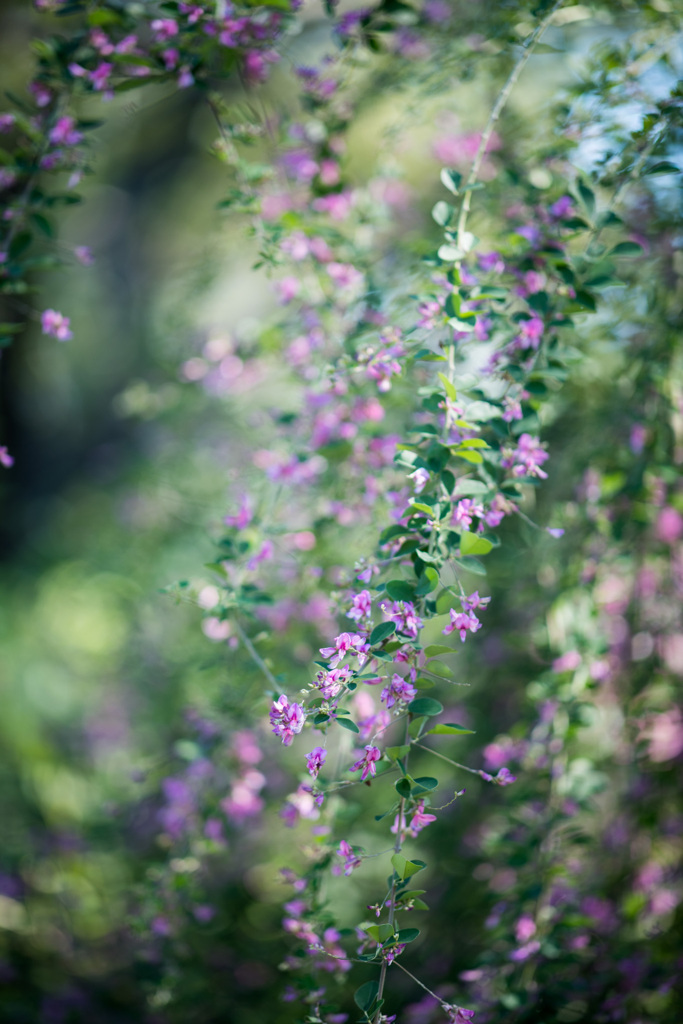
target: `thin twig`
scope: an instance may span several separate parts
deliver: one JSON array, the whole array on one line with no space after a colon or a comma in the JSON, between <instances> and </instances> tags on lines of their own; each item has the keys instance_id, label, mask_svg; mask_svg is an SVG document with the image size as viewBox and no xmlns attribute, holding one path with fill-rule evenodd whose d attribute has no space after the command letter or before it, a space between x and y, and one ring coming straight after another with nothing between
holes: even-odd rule
<instances>
[{"instance_id":1,"label":"thin twig","mask_svg":"<svg viewBox=\"0 0 683 1024\"><path fill-rule=\"evenodd\" d=\"M472 186L476 184L493 130L521 73L529 59L536 44L548 28L555 13L563 4L565 0L557 0L548 14L524 42L522 55L513 68L492 109L485 127L464 188L465 192L458 219L456 245L462 250L462 241L471 204Z\"/></svg>"},{"instance_id":2,"label":"thin twig","mask_svg":"<svg viewBox=\"0 0 683 1024\"><path fill-rule=\"evenodd\" d=\"M273 687L275 691L280 692L282 688L271 671L256 650L252 642L247 635L235 617L232 621L240 639L246 648L255 664L258 666Z\"/></svg>"}]
</instances>

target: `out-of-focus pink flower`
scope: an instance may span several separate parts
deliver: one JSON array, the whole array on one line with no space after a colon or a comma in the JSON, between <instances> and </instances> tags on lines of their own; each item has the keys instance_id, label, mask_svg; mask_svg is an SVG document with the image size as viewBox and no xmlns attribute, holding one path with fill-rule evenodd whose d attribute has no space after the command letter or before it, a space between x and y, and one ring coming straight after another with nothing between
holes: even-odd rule
<instances>
[{"instance_id":1,"label":"out-of-focus pink flower","mask_svg":"<svg viewBox=\"0 0 683 1024\"><path fill-rule=\"evenodd\" d=\"M53 336L60 341L70 340L73 336L70 327L70 320L61 313L52 309L46 309L41 316L42 333Z\"/></svg>"}]
</instances>

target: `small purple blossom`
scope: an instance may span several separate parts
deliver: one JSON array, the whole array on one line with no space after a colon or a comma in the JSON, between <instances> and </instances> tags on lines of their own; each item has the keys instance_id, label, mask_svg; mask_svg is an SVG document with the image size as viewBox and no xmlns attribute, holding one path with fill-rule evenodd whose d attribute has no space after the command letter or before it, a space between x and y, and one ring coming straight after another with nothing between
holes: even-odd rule
<instances>
[{"instance_id":1,"label":"small purple blossom","mask_svg":"<svg viewBox=\"0 0 683 1024\"><path fill-rule=\"evenodd\" d=\"M516 781L517 777L513 775L507 767L501 767L495 777L480 769L477 773L481 778L488 782L501 786L507 786L512 784Z\"/></svg>"},{"instance_id":2,"label":"small purple blossom","mask_svg":"<svg viewBox=\"0 0 683 1024\"><path fill-rule=\"evenodd\" d=\"M385 603L381 606L388 619L396 624L397 631L413 639L417 638L419 631L423 627L423 622L417 614L415 607L411 602L405 601L394 602L389 608Z\"/></svg>"},{"instance_id":3,"label":"small purple blossom","mask_svg":"<svg viewBox=\"0 0 683 1024\"><path fill-rule=\"evenodd\" d=\"M348 876L362 863L362 859L354 851L350 844L345 840L341 840L338 848L336 852L340 857L344 858L344 874Z\"/></svg>"},{"instance_id":4,"label":"small purple blossom","mask_svg":"<svg viewBox=\"0 0 683 1024\"><path fill-rule=\"evenodd\" d=\"M481 628L481 623L475 615L471 611L456 612L455 609L450 609L450 622L442 631L443 635L448 635L456 630L460 633L461 642L465 642L468 630L473 633L477 631Z\"/></svg>"},{"instance_id":5,"label":"small purple blossom","mask_svg":"<svg viewBox=\"0 0 683 1024\"><path fill-rule=\"evenodd\" d=\"M291 745L294 735L300 733L305 722L305 713L299 704L295 703L289 704L288 698L282 694L279 699L273 703L270 713L270 722L273 727L272 732L277 736L281 737L284 745Z\"/></svg>"},{"instance_id":6,"label":"small purple blossom","mask_svg":"<svg viewBox=\"0 0 683 1024\"><path fill-rule=\"evenodd\" d=\"M526 432L519 437L517 449L504 449L501 465L505 468L512 469L512 476L535 476L543 479L547 479L547 473L540 468L549 457L547 452L538 437L534 437Z\"/></svg>"},{"instance_id":7,"label":"small purple blossom","mask_svg":"<svg viewBox=\"0 0 683 1024\"><path fill-rule=\"evenodd\" d=\"M14 458L9 452L6 446L0 446L0 464L5 468L11 468L14 463Z\"/></svg>"},{"instance_id":8,"label":"small purple blossom","mask_svg":"<svg viewBox=\"0 0 683 1024\"><path fill-rule=\"evenodd\" d=\"M356 771L362 769L361 781L365 781L368 776L374 777L376 773L376 763L381 757L381 751L376 747L372 745L367 745L363 756L351 766L351 771Z\"/></svg>"},{"instance_id":9,"label":"small purple blossom","mask_svg":"<svg viewBox=\"0 0 683 1024\"><path fill-rule=\"evenodd\" d=\"M318 775L325 762L327 755L325 748L317 746L310 753L306 755L307 761L307 769L310 775L315 779Z\"/></svg>"},{"instance_id":10,"label":"small purple blossom","mask_svg":"<svg viewBox=\"0 0 683 1024\"><path fill-rule=\"evenodd\" d=\"M359 621L364 618L369 618L372 613L372 601L370 593L366 590L362 590L359 594L353 596L352 601L352 606L347 613L347 617L355 621Z\"/></svg>"},{"instance_id":11,"label":"small purple blossom","mask_svg":"<svg viewBox=\"0 0 683 1024\"><path fill-rule=\"evenodd\" d=\"M389 710L397 703L408 703L416 697L417 691L413 684L398 674L394 673L388 686L383 689L380 697L381 701L385 703Z\"/></svg>"},{"instance_id":12,"label":"small purple blossom","mask_svg":"<svg viewBox=\"0 0 683 1024\"><path fill-rule=\"evenodd\" d=\"M54 336L57 340L62 341L70 340L73 336L70 327L70 320L61 313L52 309L46 309L41 316L41 325L43 334Z\"/></svg>"},{"instance_id":13,"label":"small purple blossom","mask_svg":"<svg viewBox=\"0 0 683 1024\"><path fill-rule=\"evenodd\" d=\"M330 659L330 668L335 668L349 652L358 656L359 666L363 665L367 659L367 654L370 650L370 646L362 636L357 634L351 634L344 632L335 638L334 646L320 649L320 653L325 657Z\"/></svg>"}]
</instances>

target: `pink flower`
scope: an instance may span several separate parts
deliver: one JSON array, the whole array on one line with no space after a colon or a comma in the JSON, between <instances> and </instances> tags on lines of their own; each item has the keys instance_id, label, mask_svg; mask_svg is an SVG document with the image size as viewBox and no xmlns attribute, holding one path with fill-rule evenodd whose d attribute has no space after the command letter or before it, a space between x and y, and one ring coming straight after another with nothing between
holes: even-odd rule
<instances>
[{"instance_id":1,"label":"pink flower","mask_svg":"<svg viewBox=\"0 0 683 1024\"><path fill-rule=\"evenodd\" d=\"M14 126L16 119L14 115L10 114L0 114L0 132L3 133L7 132Z\"/></svg>"},{"instance_id":2,"label":"pink flower","mask_svg":"<svg viewBox=\"0 0 683 1024\"><path fill-rule=\"evenodd\" d=\"M336 852L340 857L344 858L344 875L349 876L362 862L361 857L354 853L354 850L346 840L341 840L338 848Z\"/></svg>"},{"instance_id":3,"label":"pink flower","mask_svg":"<svg viewBox=\"0 0 683 1024\"><path fill-rule=\"evenodd\" d=\"M394 602L389 609L385 603L381 606L384 613L388 616L389 620L395 622L397 627L397 631L413 639L417 638L419 631L423 627L423 622L417 614L414 606L411 602L403 601Z\"/></svg>"},{"instance_id":4,"label":"pink flower","mask_svg":"<svg viewBox=\"0 0 683 1024\"><path fill-rule=\"evenodd\" d=\"M75 119L69 116L63 116L58 119L55 125L50 132L48 137L50 142L54 145L61 145L72 146L76 145L82 140L83 136L81 132L75 130Z\"/></svg>"},{"instance_id":5,"label":"pink flower","mask_svg":"<svg viewBox=\"0 0 683 1024\"><path fill-rule=\"evenodd\" d=\"M683 517L674 507L665 507L660 511L656 525L656 535L659 540L671 546L675 544L683 535Z\"/></svg>"},{"instance_id":6,"label":"pink flower","mask_svg":"<svg viewBox=\"0 0 683 1024\"><path fill-rule=\"evenodd\" d=\"M246 528L252 521L254 515L247 498L243 497L238 511L236 515L231 515L225 516L223 521L225 525L242 529Z\"/></svg>"},{"instance_id":7,"label":"pink flower","mask_svg":"<svg viewBox=\"0 0 683 1024\"><path fill-rule=\"evenodd\" d=\"M362 590L359 594L353 596L351 609L347 613L347 617L359 622L363 618L369 618L372 613L372 601L370 593L366 590Z\"/></svg>"},{"instance_id":8,"label":"pink flower","mask_svg":"<svg viewBox=\"0 0 683 1024\"><path fill-rule=\"evenodd\" d=\"M464 642L468 631L473 633L477 631L481 628L481 624L477 617L472 613L467 611L457 613L454 609L450 609L450 616L451 622L442 631L443 635L448 635L457 629L460 634L461 641Z\"/></svg>"},{"instance_id":9,"label":"pink flower","mask_svg":"<svg viewBox=\"0 0 683 1024\"><path fill-rule=\"evenodd\" d=\"M305 713L299 704L295 703L289 704L288 698L282 694L279 699L273 703L270 713L270 722L273 727L272 732L277 736L281 737L284 745L291 745L294 735L300 733L305 722Z\"/></svg>"},{"instance_id":10,"label":"pink flower","mask_svg":"<svg viewBox=\"0 0 683 1024\"><path fill-rule=\"evenodd\" d=\"M74 249L74 254L77 260L84 266L91 266L94 262L94 258L92 252L88 246L76 246Z\"/></svg>"},{"instance_id":11,"label":"pink flower","mask_svg":"<svg viewBox=\"0 0 683 1024\"><path fill-rule=\"evenodd\" d=\"M422 492L429 481L430 477L429 472L425 469L419 468L409 475L409 479L413 479L413 486L415 494L419 494Z\"/></svg>"},{"instance_id":12,"label":"pink flower","mask_svg":"<svg viewBox=\"0 0 683 1024\"><path fill-rule=\"evenodd\" d=\"M425 803L422 799L418 804L411 819L409 829L414 839L421 830L433 822L437 820L434 814L425 813Z\"/></svg>"},{"instance_id":13,"label":"pink flower","mask_svg":"<svg viewBox=\"0 0 683 1024\"><path fill-rule=\"evenodd\" d=\"M525 943L529 941L536 932L536 925L532 918L528 915L522 915L515 924L515 937L518 943Z\"/></svg>"},{"instance_id":14,"label":"pink flower","mask_svg":"<svg viewBox=\"0 0 683 1024\"><path fill-rule=\"evenodd\" d=\"M299 293L301 289L301 282L296 278L290 275L277 282L275 286L278 291L281 304L287 304L293 300Z\"/></svg>"},{"instance_id":15,"label":"pink flower","mask_svg":"<svg viewBox=\"0 0 683 1024\"><path fill-rule=\"evenodd\" d=\"M376 747L368 744L365 748L365 754L351 766L351 771L356 771L362 768L361 781L365 781L368 776L374 777L376 773L376 763L381 757L381 751Z\"/></svg>"},{"instance_id":16,"label":"pink flower","mask_svg":"<svg viewBox=\"0 0 683 1024\"><path fill-rule=\"evenodd\" d=\"M320 649L320 653L325 657L330 659L330 668L335 668L342 660L349 653L357 655L359 660L359 666L363 665L367 659L367 654L370 650L370 646L362 636L355 634L354 635L344 632L334 639L334 647L328 647Z\"/></svg>"},{"instance_id":17,"label":"pink flower","mask_svg":"<svg viewBox=\"0 0 683 1024\"><path fill-rule=\"evenodd\" d=\"M477 773L481 778L488 782L501 786L505 786L513 784L516 780L516 778L507 767L501 767L495 777L480 769Z\"/></svg>"},{"instance_id":18,"label":"pink flower","mask_svg":"<svg viewBox=\"0 0 683 1024\"><path fill-rule=\"evenodd\" d=\"M476 504L472 499L464 498L457 503L453 512L452 521L454 524L464 529L469 529L472 523L474 515L480 518L484 516L484 510L482 506Z\"/></svg>"},{"instance_id":19,"label":"pink flower","mask_svg":"<svg viewBox=\"0 0 683 1024\"><path fill-rule=\"evenodd\" d=\"M151 22L151 29L157 42L163 42L167 41L178 33L178 26L176 21L172 19L156 19Z\"/></svg>"},{"instance_id":20,"label":"pink flower","mask_svg":"<svg viewBox=\"0 0 683 1024\"><path fill-rule=\"evenodd\" d=\"M101 62L93 71L89 73L89 77L94 89L97 91L103 91L109 84L109 78L114 68L113 64L105 62Z\"/></svg>"},{"instance_id":21,"label":"pink flower","mask_svg":"<svg viewBox=\"0 0 683 1024\"><path fill-rule=\"evenodd\" d=\"M504 468L512 469L513 476L535 476L543 479L547 479L547 474L540 467L549 457L538 437L534 437L527 433L523 433L520 437L516 449L506 449L501 464Z\"/></svg>"},{"instance_id":22,"label":"pink flower","mask_svg":"<svg viewBox=\"0 0 683 1024\"><path fill-rule=\"evenodd\" d=\"M46 309L41 316L42 333L53 336L60 341L70 340L73 336L70 327L70 320L61 313L52 309Z\"/></svg>"},{"instance_id":23,"label":"pink flower","mask_svg":"<svg viewBox=\"0 0 683 1024\"><path fill-rule=\"evenodd\" d=\"M312 204L314 210L328 214L332 220L341 221L345 220L348 216L351 210L353 203L353 198L350 192L339 192L320 197L314 200Z\"/></svg>"},{"instance_id":24,"label":"pink flower","mask_svg":"<svg viewBox=\"0 0 683 1024\"><path fill-rule=\"evenodd\" d=\"M14 458L10 455L6 446L0 446L0 465L6 468L11 468L14 463Z\"/></svg>"},{"instance_id":25,"label":"pink flower","mask_svg":"<svg viewBox=\"0 0 683 1024\"><path fill-rule=\"evenodd\" d=\"M318 776L319 772L324 764L327 756L327 752L323 747L317 746L310 753L306 755L307 761L307 769L309 773L314 779Z\"/></svg>"},{"instance_id":26,"label":"pink flower","mask_svg":"<svg viewBox=\"0 0 683 1024\"><path fill-rule=\"evenodd\" d=\"M352 671L347 665L341 668L334 669L330 671L322 670L317 674L314 684L325 700L331 700L335 698L352 677Z\"/></svg>"},{"instance_id":27,"label":"pink flower","mask_svg":"<svg viewBox=\"0 0 683 1024\"><path fill-rule=\"evenodd\" d=\"M469 611L480 608L486 608L490 602L491 598L489 597L481 598L477 590L467 597L461 598L462 607Z\"/></svg>"},{"instance_id":28,"label":"pink flower","mask_svg":"<svg viewBox=\"0 0 683 1024\"><path fill-rule=\"evenodd\" d=\"M394 673L392 677L390 684L382 690L380 698L386 705L389 710L398 702L408 703L416 697L417 691L413 684L398 674Z\"/></svg>"}]
</instances>

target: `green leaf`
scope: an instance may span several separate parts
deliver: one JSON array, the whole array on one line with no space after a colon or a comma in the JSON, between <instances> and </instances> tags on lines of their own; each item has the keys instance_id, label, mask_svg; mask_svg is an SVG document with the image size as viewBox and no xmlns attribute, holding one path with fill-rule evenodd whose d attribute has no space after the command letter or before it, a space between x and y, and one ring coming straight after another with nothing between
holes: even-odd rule
<instances>
[{"instance_id":1,"label":"green leaf","mask_svg":"<svg viewBox=\"0 0 683 1024\"><path fill-rule=\"evenodd\" d=\"M400 853L395 853L391 859L392 866L401 880L407 879L422 869L426 865L408 860Z\"/></svg>"},{"instance_id":2,"label":"green leaf","mask_svg":"<svg viewBox=\"0 0 683 1024\"><path fill-rule=\"evenodd\" d=\"M608 255L613 256L636 256L643 253L643 247L638 243L631 241L625 241L618 244L612 249L609 251Z\"/></svg>"},{"instance_id":3,"label":"green leaf","mask_svg":"<svg viewBox=\"0 0 683 1024\"><path fill-rule=\"evenodd\" d=\"M439 247L437 254L440 259L446 262L454 262L463 258L464 254L462 250L453 245L445 244Z\"/></svg>"},{"instance_id":4,"label":"green leaf","mask_svg":"<svg viewBox=\"0 0 683 1024\"><path fill-rule=\"evenodd\" d=\"M408 731L411 738L416 739L420 734L421 729L427 719L423 716L412 721L409 726Z\"/></svg>"},{"instance_id":5,"label":"green leaf","mask_svg":"<svg viewBox=\"0 0 683 1024\"><path fill-rule=\"evenodd\" d=\"M405 581L397 579L386 582L386 594L394 601L413 601L415 596L415 588Z\"/></svg>"},{"instance_id":6,"label":"green leaf","mask_svg":"<svg viewBox=\"0 0 683 1024\"><path fill-rule=\"evenodd\" d=\"M424 735L434 734L439 735L456 735L473 734L474 731L453 723L440 723L435 726Z\"/></svg>"},{"instance_id":7,"label":"green leaf","mask_svg":"<svg viewBox=\"0 0 683 1024\"><path fill-rule=\"evenodd\" d=\"M464 532L460 538L460 550L462 555L484 555L490 552L493 546L491 542L482 537L470 532Z\"/></svg>"},{"instance_id":8,"label":"green leaf","mask_svg":"<svg viewBox=\"0 0 683 1024\"><path fill-rule=\"evenodd\" d=\"M380 534L379 545L382 546L391 540L399 536L404 535L407 531L405 527L395 524L389 527L388 527Z\"/></svg>"},{"instance_id":9,"label":"green leaf","mask_svg":"<svg viewBox=\"0 0 683 1024\"><path fill-rule=\"evenodd\" d=\"M431 658L445 654L454 654L454 648L441 644L434 644L426 647L423 652L426 658Z\"/></svg>"},{"instance_id":10,"label":"green leaf","mask_svg":"<svg viewBox=\"0 0 683 1024\"><path fill-rule=\"evenodd\" d=\"M373 629L370 635L369 641L372 646L380 643L393 634L396 630L396 624L393 622L385 622L378 625Z\"/></svg>"},{"instance_id":11,"label":"green leaf","mask_svg":"<svg viewBox=\"0 0 683 1024\"><path fill-rule=\"evenodd\" d=\"M408 706L408 710L411 714L430 717L443 713L443 707L438 701L432 698L420 697L412 701Z\"/></svg>"},{"instance_id":12,"label":"green leaf","mask_svg":"<svg viewBox=\"0 0 683 1024\"><path fill-rule=\"evenodd\" d=\"M419 596L423 596L434 591L439 584L439 576L436 570L431 567L427 567L421 577L415 592Z\"/></svg>"},{"instance_id":13,"label":"green leaf","mask_svg":"<svg viewBox=\"0 0 683 1024\"><path fill-rule=\"evenodd\" d=\"M430 506L422 502L411 502L409 508L412 510L416 510L425 513L430 516L430 517L434 515L434 509Z\"/></svg>"},{"instance_id":14,"label":"green leaf","mask_svg":"<svg viewBox=\"0 0 683 1024\"><path fill-rule=\"evenodd\" d=\"M338 725L350 732L357 733L360 731L357 725L352 721L346 718L338 718L336 720Z\"/></svg>"},{"instance_id":15,"label":"green leaf","mask_svg":"<svg viewBox=\"0 0 683 1024\"><path fill-rule=\"evenodd\" d=\"M466 439L461 442L461 447L470 448L488 448L489 446L486 441L482 438L475 437Z\"/></svg>"},{"instance_id":16,"label":"green leaf","mask_svg":"<svg viewBox=\"0 0 683 1024\"><path fill-rule=\"evenodd\" d=\"M454 674L452 669L447 665L438 661L434 661L430 663L429 668L425 670L443 678L453 678Z\"/></svg>"},{"instance_id":17,"label":"green leaf","mask_svg":"<svg viewBox=\"0 0 683 1024\"><path fill-rule=\"evenodd\" d=\"M414 683L415 687L421 690L434 688L435 684L433 680L421 676L416 679Z\"/></svg>"},{"instance_id":18,"label":"green leaf","mask_svg":"<svg viewBox=\"0 0 683 1024\"><path fill-rule=\"evenodd\" d=\"M416 928L408 928L406 929L401 929L396 936L396 941L402 944L411 942L419 936L420 930Z\"/></svg>"},{"instance_id":19,"label":"green leaf","mask_svg":"<svg viewBox=\"0 0 683 1024\"><path fill-rule=\"evenodd\" d=\"M453 559L456 565L469 573L480 576L487 576L487 571L484 565L477 559L470 556Z\"/></svg>"},{"instance_id":20,"label":"green leaf","mask_svg":"<svg viewBox=\"0 0 683 1024\"><path fill-rule=\"evenodd\" d=\"M483 457L478 452L458 447L451 449L453 455L459 458L461 458L473 464L483 464Z\"/></svg>"},{"instance_id":21,"label":"green leaf","mask_svg":"<svg viewBox=\"0 0 683 1024\"><path fill-rule=\"evenodd\" d=\"M354 1001L360 1010L367 1013L372 1007L376 1000L379 988L378 981L374 980L365 983L358 988L354 994Z\"/></svg>"},{"instance_id":22,"label":"green leaf","mask_svg":"<svg viewBox=\"0 0 683 1024\"><path fill-rule=\"evenodd\" d=\"M394 930L393 925L383 923L385 924L376 924L365 927L365 931L375 942L383 943L394 936ZM376 982L372 982L373 986L377 987ZM372 1001L374 1002L374 996Z\"/></svg>"},{"instance_id":23,"label":"green leaf","mask_svg":"<svg viewBox=\"0 0 683 1024\"><path fill-rule=\"evenodd\" d=\"M595 197L594 193L586 184L581 181L577 182L577 190L580 198L588 214L592 217L595 210Z\"/></svg>"},{"instance_id":24,"label":"green leaf","mask_svg":"<svg viewBox=\"0 0 683 1024\"><path fill-rule=\"evenodd\" d=\"M27 231L20 231L13 239L9 247L8 254L11 261L15 260L25 252L32 243L33 237L31 233Z\"/></svg>"},{"instance_id":25,"label":"green leaf","mask_svg":"<svg viewBox=\"0 0 683 1024\"><path fill-rule=\"evenodd\" d=\"M643 171L643 175L650 175L676 173L681 173L681 168L669 161L660 161Z\"/></svg>"},{"instance_id":26,"label":"green leaf","mask_svg":"<svg viewBox=\"0 0 683 1024\"><path fill-rule=\"evenodd\" d=\"M501 410L496 406L484 401L474 401L468 407L466 413L467 419L476 422L485 422L502 416Z\"/></svg>"},{"instance_id":27,"label":"green leaf","mask_svg":"<svg viewBox=\"0 0 683 1024\"><path fill-rule=\"evenodd\" d=\"M411 899L424 894L427 890L409 890L401 893L401 899Z\"/></svg>"},{"instance_id":28,"label":"green leaf","mask_svg":"<svg viewBox=\"0 0 683 1024\"><path fill-rule=\"evenodd\" d=\"M397 760L406 756L410 749L410 744L388 747L385 749L386 755L393 760Z\"/></svg>"},{"instance_id":29,"label":"green leaf","mask_svg":"<svg viewBox=\"0 0 683 1024\"><path fill-rule=\"evenodd\" d=\"M411 793L411 789L410 784L407 779L401 778L395 782L395 786L396 790L401 797L405 799L409 798Z\"/></svg>"},{"instance_id":30,"label":"green leaf","mask_svg":"<svg viewBox=\"0 0 683 1024\"><path fill-rule=\"evenodd\" d=\"M434 221L439 225L444 227L449 223L454 212L454 208L449 203L440 200L432 207L431 215Z\"/></svg>"},{"instance_id":31,"label":"green leaf","mask_svg":"<svg viewBox=\"0 0 683 1024\"><path fill-rule=\"evenodd\" d=\"M418 898L419 899L414 899L413 904L413 909L424 910L430 910L429 906L425 902Z\"/></svg>"},{"instance_id":32,"label":"green leaf","mask_svg":"<svg viewBox=\"0 0 683 1024\"><path fill-rule=\"evenodd\" d=\"M439 372L438 375L442 382L445 390L448 397L454 401L457 399L457 392L455 387L453 384L443 373Z\"/></svg>"},{"instance_id":33,"label":"green leaf","mask_svg":"<svg viewBox=\"0 0 683 1024\"><path fill-rule=\"evenodd\" d=\"M418 550L414 553L424 562L430 564L437 565L438 563L437 559L427 551Z\"/></svg>"},{"instance_id":34,"label":"green leaf","mask_svg":"<svg viewBox=\"0 0 683 1024\"><path fill-rule=\"evenodd\" d=\"M414 780L414 782L422 791L431 791L437 788L438 784L439 784L437 779L432 777L419 777Z\"/></svg>"},{"instance_id":35,"label":"green leaf","mask_svg":"<svg viewBox=\"0 0 683 1024\"><path fill-rule=\"evenodd\" d=\"M452 194L457 195L462 181L462 176L457 171L447 168L443 168L440 173L440 179L442 183Z\"/></svg>"}]
</instances>

